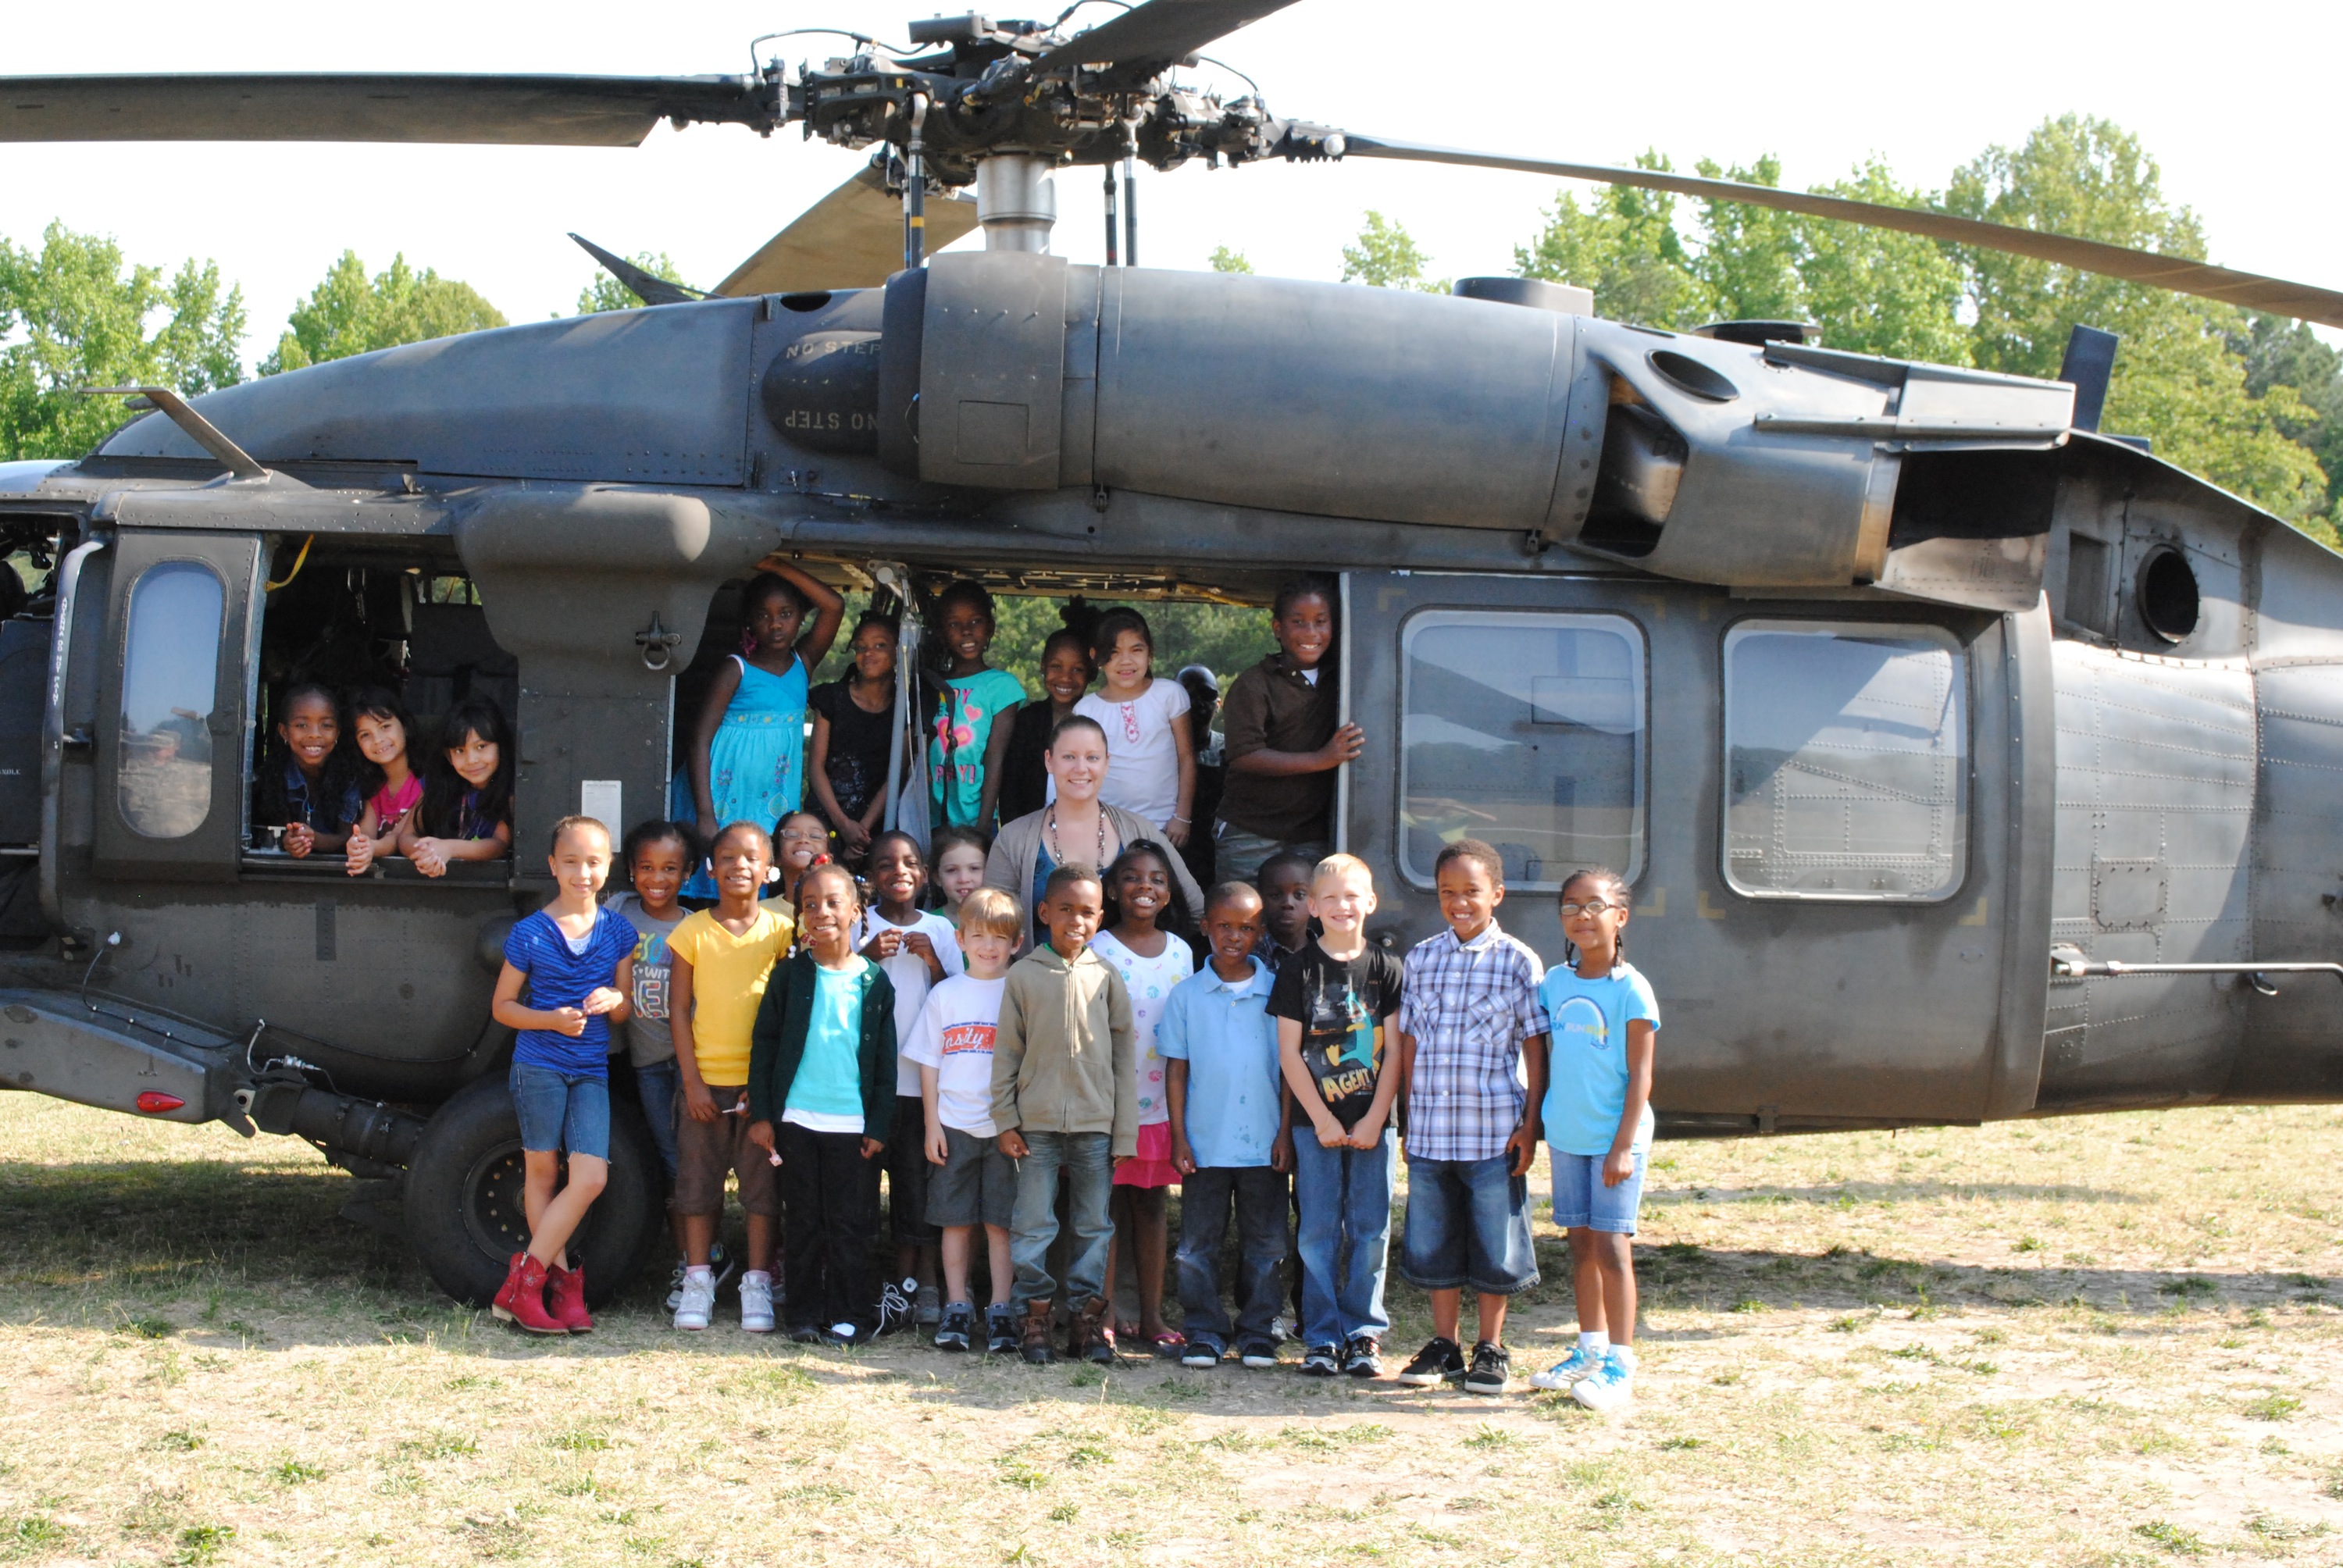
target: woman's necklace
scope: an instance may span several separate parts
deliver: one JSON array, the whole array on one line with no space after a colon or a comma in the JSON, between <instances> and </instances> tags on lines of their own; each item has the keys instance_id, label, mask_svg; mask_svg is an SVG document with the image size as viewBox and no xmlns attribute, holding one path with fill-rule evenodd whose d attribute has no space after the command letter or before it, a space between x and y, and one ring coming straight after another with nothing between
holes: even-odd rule
<instances>
[{"instance_id":1,"label":"woman's necklace","mask_svg":"<svg viewBox=\"0 0 2343 1568\"><path fill-rule=\"evenodd\" d=\"M1061 866L1066 863L1058 835L1055 803L1049 807L1045 820L1051 859ZM1107 830L1103 809L1097 809L1097 860L1092 868L1102 871L1106 862Z\"/></svg>"}]
</instances>

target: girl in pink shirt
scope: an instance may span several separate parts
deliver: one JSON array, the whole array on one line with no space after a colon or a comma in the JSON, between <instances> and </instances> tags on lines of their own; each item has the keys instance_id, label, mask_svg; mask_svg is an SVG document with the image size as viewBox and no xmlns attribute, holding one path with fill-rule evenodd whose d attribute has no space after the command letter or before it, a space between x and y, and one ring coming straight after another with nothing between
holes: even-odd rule
<instances>
[{"instance_id":1,"label":"girl in pink shirt","mask_svg":"<svg viewBox=\"0 0 2343 1568\"><path fill-rule=\"evenodd\" d=\"M394 853L398 833L422 799L423 787L407 757L408 739L414 729L413 719L397 697L385 689L360 689L350 700L350 714L357 744L368 767L375 788L347 840L347 869L353 877L366 871L376 856Z\"/></svg>"}]
</instances>

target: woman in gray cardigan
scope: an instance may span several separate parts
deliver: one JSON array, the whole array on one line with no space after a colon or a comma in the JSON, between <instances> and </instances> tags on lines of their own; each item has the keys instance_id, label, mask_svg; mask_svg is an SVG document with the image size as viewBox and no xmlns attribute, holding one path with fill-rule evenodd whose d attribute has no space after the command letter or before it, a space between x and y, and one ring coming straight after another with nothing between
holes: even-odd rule
<instances>
[{"instance_id":1,"label":"woman in gray cardigan","mask_svg":"<svg viewBox=\"0 0 2343 1568\"><path fill-rule=\"evenodd\" d=\"M1037 941L1042 940L1038 914L1041 887L1056 865L1082 863L1101 873L1127 845L1141 839L1161 841L1157 829L1138 815L1099 801L1099 792L1107 774L1108 749L1104 731L1093 719L1077 715L1061 721L1054 731L1043 763L1055 784L1056 800L1041 809L1002 825L987 858L986 884L1009 892L1021 902L1033 920ZM1203 895L1175 850L1166 857L1192 910L1202 911Z\"/></svg>"}]
</instances>

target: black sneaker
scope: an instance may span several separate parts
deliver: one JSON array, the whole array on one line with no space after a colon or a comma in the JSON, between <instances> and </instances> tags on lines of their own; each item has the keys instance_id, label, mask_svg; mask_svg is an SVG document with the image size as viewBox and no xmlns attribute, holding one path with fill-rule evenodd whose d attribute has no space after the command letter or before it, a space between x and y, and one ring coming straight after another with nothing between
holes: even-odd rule
<instances>
[{"instance_id":1,"label":"black sneaker","mask_svg":"<svg viewBox=\"0 0 2343 1568\"><path fill-rule=\"evenodd\" d=\"M802 1323L792 1326L789 1332L789 1337L794 1342L801 1344L820 1344L825 1342L826 1337L824 1331L818 1325L811 1323Z\"/></svg>"},{"instance_id":2,"label":"black sneaker","mask_svg":"<svg viewBox=\"0 0 2343 1568\"><path fill-rule=\"evenodd\" d=\"M1240 1347L1240 1358L1244 1366L1257 1370L1274 1368L1278 1363L1276 1345L1273 1341L1264 1337L1244 1341Z\"/></svg>"},{"instance_id":3,"label":"black sneaker","mask_svg":"<svg viewBox=\"0 0 2343 1568\"><path fill-rule=\"evenodd\" d=\"M1463 1391L1472 1394L1495 1396L1504 1393L1511 1373L1510 1353L1504 1347L1483 1340L1474 1346L1470 1368L1463 1381Z\"/></svg>"},{"instance_id":4,"label":"black sneaker","mask_svg":"<svg viewBox=\"0 0 2343 1568\"><path fill-rule=\"evenodd\" d=\"M1300 1369L1304 1375L1321 1377L1332 1377L1337 1375L1341 1368L1340 1357L1337 1348L1331 1344L1310 1346L1304 1356Z\"/></svg>"},{"instance_id":5,"label":"black sneaker","mask_svg":"<svg viewBox=\"0 0 2343 1568\"><path fill-rule=\"evenodd\" d=\"M1443 1382L1462 1376L1465 1371L1465 1362L1460 1348L1454 1341L1444 1337L1433 1337L1400 1372L1397 1380L1403 1385L1423 1387L1436 1386Z\"/></svg>"},{"instance_id":6,"label":"black sneaker","mask_svg":"<svg viewBox=\"0 0 2343 1568\"><path fill-rule=\"evenodd\" d=\"M890 1282L882 1287L874 1312L874 1325L867 1337L874 1339L887 1335L910 1324L915 1315L918 1284L914 1278L907 1277L899 1283Z\"/></svg>"},{"instance_id":7,"label":"black sneaker","mask_svg":"<svg viewBox=\"0 0 2343 1568\"><path fill-rule=\"evenodd\" d=\"M974 1325L974 1314L971 1303L957 1302L943 1306L939 1326L932 1341L935 1347L947 1352L966 1352L971 1348L971 1334Z\"/></svg>"},{"instance_id":8,"label":"black sneaker","mask_svg":"<svg viewBox=\"0 0 2343 1568\"><path fill-rule=\"evenodd\" d=\"M999 1303L988 1307L985 1316L988 1353L1004 1355L1018 1353L1021 1342L1021 1330L1014 1309L1007 1303Z\"/></svg>"},{"instance_id":9,"label":"black sneaker","mask_svg":"<svg viewBox=\"0 0 2343 1568\"><path fill-rule=\"evenodd\" d=\"M1352 1377L1363 1379L1380 1379L1383 1374L1379 1342L1373 1335L1361 1334L1353 1337L1345 1349L1342 1370Z\"/></svg>"},{"instance_id":10,"label":"black sneaker","mask_svg":"<svg viewBox=\"0 0 2343 1568\"><path fill-rule=\"evenodd\" d=\"M1201 1337L1192 1337L1180 1354L1181 1365L1196 1370L1209 1370L1216 1368L1223 1358L1224 1351L1222 1346L1212 1339Z\"/></svg>"}]
</instances>

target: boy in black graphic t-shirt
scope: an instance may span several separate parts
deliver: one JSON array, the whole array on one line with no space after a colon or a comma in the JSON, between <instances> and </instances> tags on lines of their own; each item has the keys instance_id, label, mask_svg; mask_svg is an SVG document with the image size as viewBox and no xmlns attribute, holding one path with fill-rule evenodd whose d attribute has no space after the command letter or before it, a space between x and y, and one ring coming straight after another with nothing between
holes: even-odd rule
<instances>
[{"instance_id":1,"label":"boy in black graphic t-shirt","mask_svg":"<svg viewBox=\"0 0 2343 1568\"><path fill-rule=\"evenodd\" d=\"M1399 1008L1403 969L1396 956L1366 946L1363 922L1376 906L1369 868L1353 856L1335 855L1318 864L1311 884L1310 910L1322 929L1281 968L1267 1010L1278 1021L1282 1070L1301 1115L1311 1122L1293 1138L1302 1281L1302 1309L1305 1373L1380 1377L1380 1339L1390 1328L1383 1304L1383 1285L1397 1142L1390 1120L1400 1075L1384 1073L1386 1019ZM1352 1255L1338 1275L1337 1263L1345 1239Z\"/></svg>"}]
</instances>

